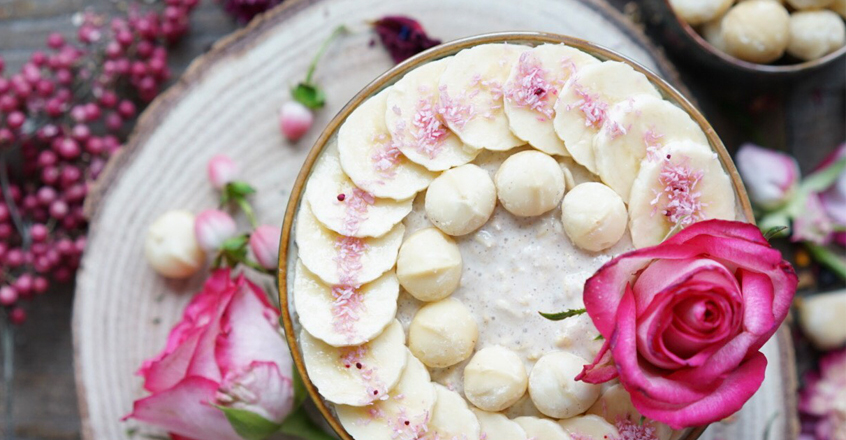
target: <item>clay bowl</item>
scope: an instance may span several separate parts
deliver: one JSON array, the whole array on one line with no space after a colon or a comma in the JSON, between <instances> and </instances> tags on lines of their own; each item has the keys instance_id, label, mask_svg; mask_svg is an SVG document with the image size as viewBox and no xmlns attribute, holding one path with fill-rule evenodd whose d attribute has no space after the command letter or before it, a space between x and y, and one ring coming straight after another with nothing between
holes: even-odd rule
<instances>
[{"instance_id":1,"label":"clay bowl","mask_svg":"<svg viewBox=\"0 0 846 440\"><path fill-rule=\"evenodd\" d=\"M842 69L846 63L846 46L815 60L805 61L792 58L787 55L773 64L758 64L738 59L714 47L691 26L675 13L668 0L643 0L645 19L655 37L661 41L664 47L682 61L704 67L727 78L735 78L750 81L760 80L767 81L787 80L804 76L823 69L838 66Z\"/></svg>"},{"instance_id":2,"label":"clay bowl","mask_svg":"<svg viewBox=\"0 0 846 440\"><path fill-rule=\"evenodd\" d=\"M294 363L304 381L307 392L329 424L342 440L354 440L345 431L329 406L320 396L315 386L308 378L297 336L299 328L294 326L298 319L290 306L293 298L293 278L297 255L293 231L295 215L303 198L306 182L316 161L327 144L337 133L340 127L353 110L370 97L399 80L406 73L420 65L454 54L463 49L483 44L496 43L520 44L533 46L548 43L563 43L586 52L602 60L612 60L626 63L645 75L666 99L683 109L700 125L730 176L739 202L739 215L752 223L754 219L749 200L742 182L729 154L712 127L692 104L668 83L637 63L617 53L586 41L571 37L546 33L524 32L506 32L480 35L456 40L436 47L420 54L396 66L377 78L362 90L331 120L315 143L307 157L294 185L287 207L282 230L278 283L283 325L288 343L292 352ZM683 440L694 440L700 436L706 427L690 429Z\"/></svg>"}]
</instances>

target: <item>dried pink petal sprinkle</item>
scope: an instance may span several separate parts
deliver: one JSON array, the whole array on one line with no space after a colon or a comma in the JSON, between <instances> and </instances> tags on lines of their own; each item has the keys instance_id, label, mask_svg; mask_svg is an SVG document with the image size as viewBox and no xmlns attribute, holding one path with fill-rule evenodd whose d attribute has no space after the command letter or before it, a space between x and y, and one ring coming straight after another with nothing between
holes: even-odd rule
<instances>
[{"instance_id":1,"label":"dried pink petal sprinkle","mask_svg":"<svg viewBox=\"0 0 846 440\"><path fill-rule=\"evenodd\" d=\"M450 125L461 129L476 115L472 105L466 103L465 92L462 91L459 95L453 98L448 93L446 86L439 87L439 101L437 111L443 121Z\"/></svg>"},{"instance_id":2,"label":"dried pink petal sprinkle","mask_svg":"<svg viewBox=\"0 0 846 440\"><path fill-rule=\"evenodd\" d=\"M368 247L364 240L360 238L344 236L339 236L335 243L335 247L337 254L334 258L342 285L357 285L356 279L358 274L362 267L361 258Z\"/></svg>"},{"instance_id":3,"label":"dried pink petal sprinkle","mask_svg":"<svg viewBox=\"0 0 846 440\"><path fill-rule=\"evenodd\" d=\"M655 427L649 425L637 423L626 418L620 417L615 424L620 435L619 440L658 440Z\"/></svg>"},{"instance_id":4,"label":"dried pink petal sprinkle","mask_svg":"<svg viewBox=\"0 0 846 440\"><path fill-rule=\"evenodd\" d=\"M540 113L549 118L553 117L552 103L558 91L547 79L547 71L543 69L539 61L528 52L524 52L520 57L518 63L517 78L512 82L507 84L504 93L505 98L514 103L517 107L528 108Z\"/></svg>"},{"instance_id":5,"label":"dried pink petal sprinkle","mask_svg":"<svg viewBox=\"0 0 846 440\"><path fill-rule=\"evenodd\" d=\"M332 306L333 326L336 332L352 337L354 333L354 325L359 319L359 313L365 309L362 296L357 287L341 285L332 286L331 292L334 299Z\"/></svg>"},{"instance_id":6,"label":"dried pink petal sprinkle","mask_svg":"<svg viewBox=\"0 0 846 440\"><path fill-rule=\"evenodd\" d=\"M659 181L662 186L662 190L653 190L655 197L650 203L653 207L653 215L659 211L674 225L687 226L698 221L706 219L703 211L704 205L700 200L701 193L694 189L705 174L700 170L694 170L687 166L687 158L678 164L674 164L667 158L664 162L659 177Z\"/></svg>"},{"instance_id":7,"label":"dried pink petal sprinkle","mask_svg":"<svg viewBox=\"0 0 846 440\"><path fill-rule=\"evenodd\" d=\"M353 235L357 233L362 222L366 220L369 207L375 203L375 197L371 194L355 186L350 195L343 198L339 196L338 200L345 202L345 215L343 221L343 233L346 235Z\"/></svg>"},{"instance_id":8,"label":"dried pink petal sprinkle","mask_svg":"<svg viewBox=\"0 0 846 440\"><path fill-rule=\"evenodd\" d=\"M578 84L574 82L574 92L582 99L566 106L567 111L577 107L582 111L585 117L585 126L592 126L595 128L600 128L606 119L607 115L608 104L602 101L599 94L591 94L586 91Z\"/></svg>"},{"instance_id":9,"label":"dried pink petal sprinkle","mask_svg":"<svg viewBox=\"0 0 846 440\"><path fill-rule=\"evenodd\" d=\"M440 153L444 140L449 136L449 132L444 125L442 119L443 115L438 111L438 107L432 105L432 96L425 94L420 98L412 123L416 130L413 134L415 143L414 146L417 151L428 156L430 159L434 159Z\"/></svg>"},{"instance_id":10,"label":"dried pink petal sprinkle","mask_svg":"<svg viewBox=\"0 0 846 440\"><path fill-rule=\"evenodd\" d=\"M371 157L374 169L378 171L380 175L385 178L391 178L395 176L394 168L402 161L402 155L396 144L386 135L382 134L373 140L374 143L379 144Z\"/></svg>"},{"instance_id":11,"label":"dried pink petal sprinkle","mask_svg":"<svg viewBox=\"0 0 846 440\"><path fill-rule=\"evenodd\" d=\"M643 141L646 147L647 157L648 161L655 161L660 158L658 151L662 146L661 139L664 135L658 133L653 126L644 133L643 137Z\"/></svg>"}]
</instances>

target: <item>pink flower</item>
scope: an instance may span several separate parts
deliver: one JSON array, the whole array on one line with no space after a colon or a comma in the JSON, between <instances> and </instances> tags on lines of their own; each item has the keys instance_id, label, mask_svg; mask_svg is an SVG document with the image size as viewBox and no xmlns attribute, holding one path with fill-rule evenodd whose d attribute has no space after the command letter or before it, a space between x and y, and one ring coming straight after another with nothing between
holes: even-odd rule
<instances>
[{"instance_id":1,"label":"pink flower","mask_svg":"<svg viewBox=\"0 0 846 440\"><path fill-rule=\"evenodd\" d=\"M237 235L237 227L235 222L229 214L220 210L210 209L202 212L196 217L194 225L194 231L197 242L201 248L207 251L215 251L219 249L224 241Z\"/></svg>"},{"instance_id":2,"label":"pink flower","mask_svg":"<svg viewBox=\"0 0 846 440\"><path fill-rule=\"evenodd\" d=\"M811 193L806 196L804 207L803 205L799 215L794 219L791 240L795 242L805 241L821 245L827 244L831 241L834 224L823 206L819 193Z\"/></svg>"},{"instance_id":3,"label":"pink flower","mask_svg":"<svg viewBox=\"0 0 846 440\"><path fill-rule=\"evenodd\" d=\"M810 419L810 423L803 423L803 431L809 438L819 440L846 440L846 349L826 354L820 361L820 370L808 373L804 378L805 386L800 394L799 407L800 413Z\"/></svg>"},{"instance_id":4,"label":"pink flower","mask_svg":"<svg viewBox=\"0 0 846 440\"><path fill-rule=\"evenodd\" d=\"M209 180L216 189L222 189L229 183L238 179L239 171L237 166L233 160L227 156L222 154L220 154L213 157L208 163L207 169Z\"/></svg>"},{"instance_id":5,"label":"pink flower","mask_svg":"<svg viewBox=\"0 0 846 440\"><path fill-rule=\"evenodd\" d=\"M820 194L820 203L822 207L835 226L842 228L846 228L846 168L839 173L836 180L832 186ZM839 145L837 150L824 160L821 166L824 169L833 165L836 161L846 157L846 143ZM842 246L846 246L846 232L835 232L833 236L834 241Z\"/></svg>"},{"instance_id":6,"label":"pink flower","mask_svg":"<svg viewBox=\"0 0 846 440\"><path fill-rule=\"evenodd\" d=\"M404 16L385 16L373 23L373 25L383 45L387 49L395 63L399 63L412 56L425 50L440 44L441 40L429 37L420 23L412 18Z\"/></svg>"},{"instance_id":7,"label":"pink flower","mask_svg":"<svg viewBox=\"0 0 846 440\"><path fill-rule=\"evenodd\" d=\"M754 144L746 143L741 146L736 155L736 163L739 171L742 176L751 200L759 207L770 210L779 207L789 200L798 186L800 175L798 164L794 158L789 155L760 147Z\"/></svg>"},{"instance_id":8,"label":"pink flower","mask_svg":"<svg viewBox=\"0 0 846 440\"><path fill-rule=\"evenodd\" d=\"M759 349L771 337L788 313L798 280L791 266L773 249L754 225L730 221L710 220L693 224L659 245L626 253L610 261L586 282L584 296L586 310L606 342L593 362L576 378L591 383L601 383L617 377L631 395L634 406L645 416L665 423L676 429L710 423L734 414L754 394L762 382L767 361Z\"/></svg>"},{"instance_id":9,"label":"pink flower","mask_svg":"<svg viewBox=\"0 0 846 440\"><path fill-rule=\"evenodd\" d=\"M262 267L272 270L278 268L279 250L279 246L281 238L281 230L277 227L267 225L263 225L256 228L254 232L250 235L249 245L257 261Z\"/></svg>"},{"instance_id":10,"label":"pink flower","mask_svg":"<svg viewBox=\"0 0 846 440\"><path fill-rule=\"evenodd\" d=\"M296 101L289 101L282 105L280 112L279 126L282 133L289 141L297 141L307 133L313 124L314 116L312 112L304 105Z\"/></svg>"},{"instance_id":11,"label":"pink flower","mask_svg":"<svg viewBox=\"0 0 846 440\"><path fill-rule=\"evenodd\" d=\"M278 327L278 312L268 301L265 293L242 275L233 280L227 268L212 273L201 292L195 296L185 309L182 320L171 330L165 349L158 355L144 362L138 374L144 377L144 388L153 394L135 402L133 412L127 416L159 427L182 439L211 440L241 440L217 406L250 411L274 423L281 423L293 407L292 359Z\"/></svg>"}]
</instances>

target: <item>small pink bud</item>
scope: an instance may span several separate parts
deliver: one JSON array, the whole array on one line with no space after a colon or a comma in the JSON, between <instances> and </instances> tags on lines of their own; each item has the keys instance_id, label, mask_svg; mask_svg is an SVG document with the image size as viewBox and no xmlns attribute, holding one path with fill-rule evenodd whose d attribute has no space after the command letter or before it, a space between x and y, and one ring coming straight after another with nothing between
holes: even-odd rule
<instances>
[{"instance_id":1,"label":"small pink bud","mask_svg":"<svg viewBox=\"0 0 846 440\"><path fill-rule=\"evenodd\" d=\"M792 196L798 184L800 176L799 168L795 159L789 155L747 143L742 145L736 155L736 163L753 203L760 207L768 210L776 208L787 202Z\"/></svg>"},{"instance_id":2,"label":"small pink bud","mask_svg":"<svg viewBox=\"0 0 846 440\"><path fill-rule=\"evenodd\" d=\"M231 216L225 212L213 209L203 211L196 217L194 225L194 231L197 242L201 248L207 251L214 251L220 248L224 241L237 235L237 226Z\"/></svg>"},{"instance_id":3,"label":"small pink bud","mask_svg":"<svg viewBox=\"0 0 846 440\"><path fill-rule=\"evenodd\" d=\"M277 227L266 225L261 225L250 236L249 244L256 261L263 267L267 269L276 269L278 265L279 253L279 245L281 237L281 230Z\"/></svg>"},{"instance_id":4,"label":"small pink bud","mask_svg":"<svg viewBox=\"0 0 846 440\"><path fill-rule=\"evenodd\" d=\"M292 141L296 141L306 134L312 125L314 120L314 115L306 106L296 101L289 101L282 105L280 112L280 129L283 135L288 139Z\"/></svg>"},{"instance_id":5,"label":"small pink bud","mask_svg":"<svg viewBox=\"0 0 846 440\"><path fill-rule=\"evenodd\" d=\"M17 302L18 298L18 291L14 288L10 286L4 286L0 288L0 305L5 306L9 306Z\"/></svg>"},{"instance_id":6,"label":"small pink bud","mask_svg":"<svg viewBox=\"0 0 846 440\"><path fill-rule=\"evenodd\" d=\"M222 189L229 183L237 179L239 172L238 167L232 159L225 155L220 154L211 158L208 164L207 168L209 180L216 189Z\"/></svg>"}]
</instances>

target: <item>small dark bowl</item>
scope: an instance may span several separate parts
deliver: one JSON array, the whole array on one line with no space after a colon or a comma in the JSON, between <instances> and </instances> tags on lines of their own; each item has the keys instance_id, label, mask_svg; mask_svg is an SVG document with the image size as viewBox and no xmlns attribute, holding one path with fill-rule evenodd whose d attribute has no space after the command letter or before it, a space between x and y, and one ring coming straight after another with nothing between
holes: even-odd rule
<instances>
[{"instance_id":1,"label":"small dark bowl","mask_svg":"<svg viewBox=\"0 0 846 440\"><path fill-rule=\"evenodd\" d=\"M694 28L675 13L668 0L642 0L644 19L648 26L651 34L662 42L665 48L681 61L706 68L716 73L749 80L757 80L763 78L770 80L793 79L835 65L846 66L846 46L815 60L807 61L792 59L786 55L772 64L761 64L740 60L714 47L701 36Z\"/></svg>"}]
</instances>

